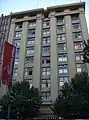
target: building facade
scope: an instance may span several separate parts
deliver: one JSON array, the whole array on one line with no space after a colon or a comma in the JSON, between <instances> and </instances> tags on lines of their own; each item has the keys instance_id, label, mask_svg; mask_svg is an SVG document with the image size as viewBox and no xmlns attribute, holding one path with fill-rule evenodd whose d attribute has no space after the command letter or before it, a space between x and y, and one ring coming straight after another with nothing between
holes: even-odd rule
<instances>
[{"instance_id":1,"label":"building facade","mask_svg":"<svg viewBox=\"0 0 89 120\"><path fill-rule=\"evenodd\" d=\"M3 46L5 41L8 41L9 30L10 28L11 16L9 15L6 16L2 14L0 18L0 98L6 91L6 87L5 86L1 86L1 78L2 80L1 76L2 72L1 73L2 69L2 65L3 61L2 63L3 59Z\"/></svg>"},{"instance_id":2,"label":"building facade","mask_svg":"<svg viewBox=\"0 0 89 120\"><path fill-rule=\"evenodd\" d=\"M5 16L2 14L0 18L0 46L2 46L5 40L6 42L8 40L9 30L10 26L11 16L9 15ZM2 51L2 47L0 47L0 54Z\"/></svg>"},{"instance_id":3,"label":"building facade","mask_svg":"<svg viewBox=\"0 0 89 120\"><path fill-rule=\"evenodd\" d=\"M21 81L25 80L29 82L31 86L34 85L34 87L38 88L41 93L42 98L43 102L43 105L48 106L52 104L55 100L58 95L58 94L64 83L69 81L75 74L77 72L87 71L89 74L89 65L85 64L82 62L83 58L82 51L84 46L83 44L83 40L87 40L89 38L88 33L85 15L85 3L83 2L78 2L80 3L75 3L71 4L49 7L45 10L42 8L33 10L14 13L11 14L11 21L8 42L16 46L16 52L14 68L13 77L13 84L17 81Z\"/></svg>"}]
</instances>

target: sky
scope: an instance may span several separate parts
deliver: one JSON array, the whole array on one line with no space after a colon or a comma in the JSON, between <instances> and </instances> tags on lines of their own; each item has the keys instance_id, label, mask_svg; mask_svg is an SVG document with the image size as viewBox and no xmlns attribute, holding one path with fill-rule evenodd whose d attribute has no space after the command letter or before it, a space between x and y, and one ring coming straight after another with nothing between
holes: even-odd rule
<instances>
[{"instance_id":1,"label":"sky","mask_svg":"<svg viewBox=\"0 0 89 120\"><path fill-rule=\"evenodd\" d=\"M85 11L86 9L85 13L88 27L88 33L89 31L89 12L88 14L89 8L89 0L0 0L0 15L3 13L5 15L9 14L11 11L12 13L17 12L27 10L38 8L45 8L51 6L65 4L78 2L82 1L83 3L85 1L86 2L86 6L85 9L86 7Z\"/></svg>"}]
</instances>

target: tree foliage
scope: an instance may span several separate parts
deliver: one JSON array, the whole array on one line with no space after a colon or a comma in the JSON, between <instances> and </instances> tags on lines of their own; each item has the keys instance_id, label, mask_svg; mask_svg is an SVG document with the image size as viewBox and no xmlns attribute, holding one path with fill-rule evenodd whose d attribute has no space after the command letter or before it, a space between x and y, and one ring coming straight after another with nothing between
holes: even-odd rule
<instances>
[{"instance_id":1,"label":"tree foliage","mask_svg":"<svg viewBox=\"0 0 89 120\"><path fill-rule=\"evenodd\" d=\"M84 39L84 44L85 46L83 50L83 58L84 58L83 62L85 63L89 63L89 40L88 38L87 43Z\"/></svg>"},{"instance_id":2,"label":"tree foliage","mask_svg":"<svg viewBox=\"0 0 89 120\"><path fill-rule=\"evenodd\" d=\"M8 94L4 95L0 101L0 106L2 106L1 113L0 112L1 117L6 118L7 114L8 105L11 105L10 118L17 118L21 119L33 117L37 115L38 114L41 103L41 99L39 94L38 89L37 89L33 87L30 88L29 82L24 81L20 83L21 82L19 82L13 85L10 89L11 93L6 93Z\"/></svg>"},{"instance_id":3,"label":"tree foliage","mask_svg":"<svg viewBox=\"0 0 89 120\"><path fill-rule=\"evenodd\" d=\"M67 83L65 83L63 87L60 91L60 93L58 97L54 103L52 109L54 113L55 114L61 117L68 118L89 118L89 79L88 74L84 72L85 73L76 74L71 80L69 84Z\"/></svg>"}]
</instances>

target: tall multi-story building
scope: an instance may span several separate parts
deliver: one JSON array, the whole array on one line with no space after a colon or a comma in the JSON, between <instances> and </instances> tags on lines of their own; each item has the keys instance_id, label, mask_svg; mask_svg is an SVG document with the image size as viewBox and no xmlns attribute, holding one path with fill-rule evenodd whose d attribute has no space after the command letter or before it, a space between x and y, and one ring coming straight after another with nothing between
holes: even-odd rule
<instances>
[{"instance_id":1,"label":"tall multi-story building","mask_svg":"<svg viewBox=\"0 0 89 120\"><path fill-rule=\"evenodd\" d=\"M83 2L78 2L80 3L75 3L71 4L54 6L52 7L48 7L45 11L43 8L26 11L14 13L11 14L11 22L8 40L8 42L16 46L16 52L14 68L13 77L13 84L17 81L24 81L22 80L29 81L29 82L31 86L33 85L40 90L43 102L44 110L54 102L61 88L64 83L69 81L75 74L77 72L87 71L89 74L89 69L88 65L82 62L83 58L82 51L84 46L83 43L83 39L87 40L89 37L88 38L88 33L85 15L85 3Z\"/></svg>"},{"instance_id":2,"label":"tall multi-story building","mask_svg":"<svg viewBox=\"0 0 89 120\"><path fill-rule=\"evenodd\" d=\"M1 56L2 49L1 45L2 46L5 40L6 42L8 39L9 30L10 26L11 16L9 15L5 16L2 14L0 18L0 54Z\"/></svg>"},{"instance_id":3,"label":"tall multi-story building","mask_svg":"<svg viewBox=\"0 0 89 120\"><path fill-rule=\"evenodd\" d=\"M8 41L9 30L10 28L11 16L9 15L6 16L2 14L0 18L0 86L1 86L1 77L2 71L1 73L2 69L2 64L3 62L2 63L3 59L3 50L4 42L7 41ZM0 96L4 95L2 94L5 93L6 90L4 86L3 87L0 87L0 95Z\"/></svg>"}]
</instances>

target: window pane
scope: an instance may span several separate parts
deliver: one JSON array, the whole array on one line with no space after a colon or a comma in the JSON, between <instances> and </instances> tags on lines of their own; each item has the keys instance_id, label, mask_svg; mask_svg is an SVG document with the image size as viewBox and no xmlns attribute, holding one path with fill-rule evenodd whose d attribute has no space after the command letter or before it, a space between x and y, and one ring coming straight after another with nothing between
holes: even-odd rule
<instances>
[{"instance_id":1,"label":"window pane","mask_svg":"<svg viewBox=\"0 0 89 120\"><path fill-rule=\"evenodd\" d=\"M60 81L60 86L61 88L64 84L64 82L62 81Z\"/></svg>"},{"instance_id":2,"label":"window pane","mask_svg":"<svg viewBox=\"0 0 89 120\"><path fill-rule=\"evenodd\" d=\"M81 68L77 68L77 72L81 72Z\"/></svg>"},{"instance_id":3,"label":"window pane","mask_svg":"<svg viewBox=\"0 0 89 120\"><path fill-rule=\"evenodd\" d=\"M30 47L26 49L28 50L26 51L28 55L33 55L34 53L34 47Z\"/></svg>"},{"instance_id":4,"label":"window pane","mask_svg":"<svg viewBox=\"0 0 89 120\"><path fill-rule=\"evenodd\" d=\"M58 36L57 34L57 40L59 41L67 39L66 38L65 34L59 34Z\"/></svg>"},{"instance_id":5,"label":"window pane","mask_svg":"<svg viewBox=\"0 0 89 120\"><path fill-rule=\"evenodd\" d=\"M60 65L59 68L59 74L65 73L63 74L68 73L68 65Z\"/></svg>"},{"instance_id":6,"label":"window pane","mask_svg":"<svg viewBox=\"0 0 89 120\"><path fill-rule=\"evenodd\" d=\"M44 23L43 21L43 27L45 27L49 26L49 21L45 21Z\"/></svg>"},{"instance_id":7,"label":"window pane","mask_svg":"<svg viewBox=\"0 0 89 120\"><path fill-rule=\"evenodd\" d=\"M43 44L44 44L47 43L45 44L50 43L50 37L46 37L44 38L43 39Z\"/></svg>"},{"instance_id":8,"label":"window pane","mask_svg":"<svg viewBox=\"0 0 89 120\"><path fill-rule=\"evenodd\" d=\"M17 69L14 69L13 72L13 77L17 77Z\"/></svg>"},{"instance_id":9,"label":"window pane","mask_svg":"<svg viewBox=\"0 0 89 120\"><path fill-rule=\"evenodd\" d=\"M32 69L30 68L31 69L27 68L25 70L25 76L30 75L32 75Z\"/></svg>"},{"instance_id":10,"label":"window pane","mask_svg":"<svg viewBox=\"0 0 89 120\"><path fill-rule=\"evenodd\" d=\"M15 33L15 37L21 37L22 31L18 31L16 32Z\"/></svg>"},{"instance_id":11,"label":"window pane","mask_svg":"<svg viewBox=\"0 0 89 120\"><path fill-rule=\"evenodd\" d=\"M45 74L46 76L46 72L42 72L43 77Z\"/></svg>"},{"instance_id":12,"label":"window pane","mask_svg":"<svg viewBox=\"0 0 89 120\"><path fill-rule=\"evenodd\" d=\"M16 50L16 57L20 57L19 56L20 49L18 47Z\"/></svg>"},{"instance_id":13,"label":"window pane","mask_svg":"<svg viewBox=\"0 0 89 120\"><path fill-rule=\"evenodd\" d=\"M36 27L36 23L34 22L30 23L29 22L29 27Z\"/></svg>"},{"instance_id":14,"label":"window pane","mask_svg":"<svg viewBox=\"0 0 89 120\"><path fill-rule=\"evenodd\" d=\"M64 68L64 73L68 73L68 69L66 68Z\"/></svg>"},{"instance_id":15,"label":"window pane","mask_svg":"<svg viewBox=\"0 0 89 120\"><path fill-rule=\"evenodd\" d=\"M48 53L50 51L50 47L43 47L42 50L43 53Z\"/></svg>"},{"instance_id":16,"label":"window pane","mask_svg":"<svg viewBox=\"0 0 89 120\"><path fill-rule=\"evenodd\" d=\"M33 35L35 35L35 30L28 30L28 36Z\"/></svg>"},{"instance_id":17,"label":"window pane","mask_svg":"<svg viewBox=\"0 0 89 120\"><path fill-rule=\"evenodd\" d=\"M61 17L57 17L57 22L64 22L64 17L60 16Z\"/></svg>"},{"instance_id":18,"label":"window pane","mask_svg":"<svg viewBox=\"0 0 89 120\"><path fill-rule=\"evenodd\" d=\"M71 18L72 20L73 21L79 20L79 15L77 14L74 15L73 14Z\"/></svg>"},{"instance_id":19,"label":"window pane","mask_svg":"<svg viewBox=\"0 0 89 120\"><path fill-rule=\"evenodd\" d=\"M59 62L62 62L63 61L62 56L59 56L58 59Z\"/></svg>"},{"instance_id":20,"label":"window pane","mask_svg":"<svg viewBox=\"0 0 89 120\"><path fill-rule=\"evenodd\" d=\"M80 24L78 23L74 24L72 24L73 29L80 29Z\"/></svg>"},{"instance_id":21,"label":"window pane","mask_svg":"<svg viewBox=\"0 0 89 120\"><path fill-rule=\"evenodd\" d=\"M22 28L22 23L18 23L18 25L17 23L15 28L18 29Z\"/></svg>"},{"instance_id":22,"label":"window pane","mask_svg":"<svg viewBox=\"0 0 89 120\"><path fill-rule=\"evenodd\" d=\"M50 75L50 71L49 72L48 70L47 75Z\"/></svg>"},{"instance_id":23,"label":"window pane","mask_svg":"<svg viewBox=\"0 0 89 120\"><path fill-rule=\"evenodd\" d=\"M63 73L63 69L61 67L59 70L59 73Z\"/></svg>"},{"instance_id":24,"label":"window pane","mask_svg":"<svg viewBox=\"0 0 89 120\"><path fill-rule=\"evenodd\" d=\"M20 40L14 40L14 44L15 46L20 47Z\"/></svg>"},{"instance_id":25,"label":"window pane","mask_svg":"<svg viewBox=\"0 0 89 120\"><path fill-rule=\"evenodd\" d=\"M33 58L32 57L30 58L26 58L25 63L26 64L32 64L33 62Z\"/></svg>"},{"instance_id":26,"label":"window pane","mask_svg":"<svg viewBox=\"0 0 89 120\"><path fill-rule=\"evenodd\" d=\"M43 31L43 35L49 35L50 34L50 30L48 29L44 29Z\"/></svg>"},{"instance_id":27,"label":"window pane","mask_svg":"<svg viewBox=\"0 0 89 120\"><path fill-rule=\"evenodd\" d=\"M35 40L35 38L30 38L29 40L28 38L27 45L29 45L34 44Z\"/></svg>"},{"instance_id":28,"label":"window pane","mask_svg":"<svg viewBox=\"0 0 89 120\"><path fill-rule=\"evenodd\" d=\"M77 32L79 33L73 33L73 38L76 39L81 39L82 37L82 36L81 32Z\"/></svg>"},{"instance_id":29,"label":"window pane","mask_svg":"<svg viewBox=\"0 0 89 120\"><path fill-rule=\"evenodd\" d=\"M17 57L15 60L15 65L17 65L19 61L19 59Z\"/></svg>"},{"instance_id":30,"label":"window pane","mask_svg":"<svg viewBox=\"0 0 89 120\"><path fill-rule=\"evenodd\" d=\"M74 43L75 50L79 49L83 49L83 46L84 48L83 42L77 42L79 43Z\"/></svg>"},{"instance_id":31,"label":"window pane","mask_svg":"<svg viewBox=\"0 0 89 120\"><path fill-rule=\"evenodd\" d=\"M58 50L66 50L66 44L58 44Z\"/></svg>"},{"instance_id":32,"label":"window pane","mask_svg":"<svg viewBox=\"0 0 89 120\"><path fill-rule=\"evenodd\" d=\"M61 31L59 32L65 31L65 29L64 25L58 25L57 28L57 30Z\"/></svg>"},{"instance_id":33,"label":"window pane","mask_svg":"<svg viewBox=\"0 0 89 120\"><path fill-rule=\"evenodd\" d=\"M76 60L80 60L80 56L78 54L76 57Z\"/></svg>"}]
</instances>

